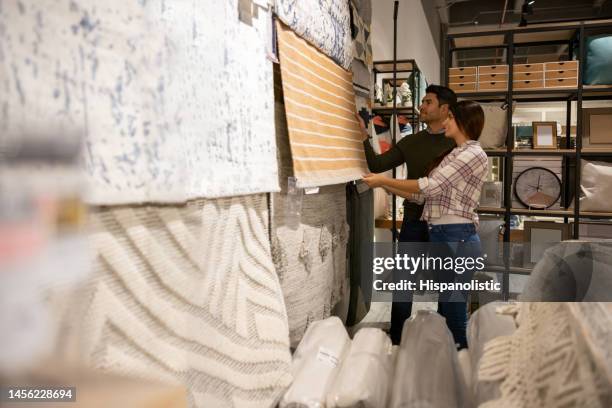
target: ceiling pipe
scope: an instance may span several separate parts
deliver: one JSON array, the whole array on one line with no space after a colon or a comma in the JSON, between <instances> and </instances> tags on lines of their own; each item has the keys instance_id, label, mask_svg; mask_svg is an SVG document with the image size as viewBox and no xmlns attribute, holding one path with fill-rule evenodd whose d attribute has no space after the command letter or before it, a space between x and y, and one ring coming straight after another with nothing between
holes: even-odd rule
<instances>
[{"instance_id":1,"label":"ceiling pipe","mask_svg":"<svg viewBox=\"0 0 612 408\"><path fill-rule=\"evenodd\" d=\"M448 25L450 21L449 14L448 8L451 6L447 5L446 0L436 0L435 7L437 9L441 23L445 25Z\"/></svg>"},{"instance_id":2,"label":"ceiling pipe","mask_svg":"<svg viewBox=\"0 0 612 408\"><path fill-rule=\"evenodd\" d=\"M593 8L597 8L595 9L601 8L606 1L607 0L594 0L593 3Z\"/></svg>"},{"instance_id":3,"label":"ceiling pipe","mask_svg":"<svg viewBox=\"0 0 612 408\"><path fill-rule=\"evenodd\" d=\"M505 0L503 10L499 27L501 28L503 26L507 9L508 1L509 0Z\"/></svg>"}]
</instances>

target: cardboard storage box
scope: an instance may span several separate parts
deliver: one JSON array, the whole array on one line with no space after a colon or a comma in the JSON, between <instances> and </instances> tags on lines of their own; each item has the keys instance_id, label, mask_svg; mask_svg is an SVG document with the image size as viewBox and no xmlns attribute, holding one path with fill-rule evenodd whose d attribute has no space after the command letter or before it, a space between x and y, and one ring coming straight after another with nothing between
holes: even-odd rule
<instances>
[{"instance_id":1,"label":"cardboard storage box","mask_svg":"<svg viewBox=\"0 0 612 408\"><path fill-rule=\"evenodd\" d=\"M449 86L453 91L457 92L476 91L477 89L477 84L476 82L472 82L470 83L450 83Z\"/></svg>"}]
</instances>

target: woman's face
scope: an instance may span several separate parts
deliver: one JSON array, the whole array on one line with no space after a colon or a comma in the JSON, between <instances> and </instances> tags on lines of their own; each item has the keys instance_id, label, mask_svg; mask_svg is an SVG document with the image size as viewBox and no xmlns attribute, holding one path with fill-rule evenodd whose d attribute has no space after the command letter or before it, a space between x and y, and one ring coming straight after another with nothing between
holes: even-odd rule
<instances>
[{"instance_id":1,"label":"woman's face","mask_svg":"<svg viewBox=\"0 0 612 408\"><path fill-rule=\"evenodd\" d=\"M452 113L450 111L446 120L445 120L443 124L445 131L445 136L450 138L454 138L458 133L458 127L455 119Z\"/></svg>"}]
</instances>

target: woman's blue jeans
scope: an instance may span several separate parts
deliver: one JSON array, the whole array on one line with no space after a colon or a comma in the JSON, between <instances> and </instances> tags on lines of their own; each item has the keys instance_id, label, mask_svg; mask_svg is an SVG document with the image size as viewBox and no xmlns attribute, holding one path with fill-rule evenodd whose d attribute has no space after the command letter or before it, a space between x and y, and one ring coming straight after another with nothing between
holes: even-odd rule
<instances>
[{"instance_id":1,"label":"woman's blue jeans","mask_svg":"<svg viewBox=\"0 0 612 408\"><path fill-rule=\"evenodd\" d=\"M467 224L452 224L430 225L428 229L430 243L473 243L462 247L461 248L470 252L466 254L472 257L481 256L482 252L480 243L480 239L473 223ZM467 347L466 331L467 321L467 302L438 302L438 312L445 317L448 326L454 338L455 343L461 348Z\"/></svg>"}]
</instances>

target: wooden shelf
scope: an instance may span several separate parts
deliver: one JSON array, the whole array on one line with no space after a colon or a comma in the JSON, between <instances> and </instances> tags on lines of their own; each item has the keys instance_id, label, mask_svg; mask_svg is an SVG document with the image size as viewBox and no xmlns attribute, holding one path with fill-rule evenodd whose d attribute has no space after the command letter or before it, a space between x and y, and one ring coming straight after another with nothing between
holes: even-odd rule
<instances>
[{"instance_id":1,"label":"wooden shelf","mask_svg":"<svg viewBox=\"0 0 612 408\"><path fill-rule=\"evenodd\" d=\"M573 209L561 210L539 210L531 209L511 208L510 213L514 215L526 215L552 217L573 217L574 214ZM608 218L612 219L612 212L588 212L580 211L580 217L589 218ZM506 212L504 208L494 207L478 207L477 212L481 214L497 214L502 215ZM380 217L375 219L375 228L386 229L392 229L392 219L384 217ZM396 229L400 229L402 225L402 220L398 219L396 222Z\"/></svg>"},{"instance_id":2,"label":"wooden shelf","mask_svg":"<svg viewBox=\"0 0 612 408\"><path fill-rule=\"evenodd\" d=\"M604 155L604 156L611 155L612 155L612 149L610 148L594 148L589 147L585 148L581 148L581 154L589 156Z\"/></svg>"},{"instance_id":3,"label":"wooden shelf","mask_svg":"<svg viewBox=\"0 0 612 408\"><path fill-rule=\"evenodd\" d=\"M373 66L374 70L379 73L393 73L393 60L386 60L384 61L374 61ZM396 65L397 71L395 72L406 72L411 71L416 68L416 63L412 60L398 60Z\"/></svg>"},{"instance_id":4,"label":"wooden shelf","mask_svg":"<svg viewBox=\"0 0 612 408\"><path fill-rule=\"evenodd\" d=\"M571 155L577 154L575 149L515 149L510 152L514 155Z\"/></svg>"},{"instance_id":5,"label":"wooden shelf","mask_svg":"<svg viewBox=\"0 0 612 408\"><path fill-rule=\"evenodd\" d=\"M503 214L505 213L505 209L504 208L494 207L480 207L476 210L480 213L497 214Z\"/></svg>"},{"instance_id":6,"label":"wooden shelf","mask_svg":"<svg viewBox=\"0 0 612 408\"><path fill-rule=\"evenodd\" d=\"M524 275L529 275L533 272L531 268L527 268L511 266L508 269L511 274ZM503 272L506 270L505 266L501 265L486 265L482 272Z\"/></svg>"},{"instance_id":7,"label":"wooden shelf","mask_svg":"<svg viewBox=\"0 0 612 408\"><path fill-rule=\"evenodd\" d=\"M548 209L542 210L519 208L510 208L510 213L514 215L529 215L538 216L561 217L573 217L575 211L571 208L564 210L558 210L560 209L552 210ZM612 218L612 212L594 212L580 211L580 217L589 218ZM477 210L478 213L487 214L505 214L505 208L493 207L479 207Z\"/></svg>"},{"instance_id":8,"label":"wooden shelf","mask_svg":"<svg viewBox=\"0 0 612 408\"><path fill-rule=\"evenodd\" d=\"M403 114L416 115L419 113L412 107L408 107L398 106L396 111L400 114ZM383 106L373 106L372 108L372 112L384 113L389 114L393 113L393 107Z\"/></svg>"},{"instance_id":9,"label":"wooden shelf","mask_svg":"<svg viewBox=\"0 0 612 408\"><path fill-rule=\"evenodd\" d=\"M514 156L527 155L531 155L535 156L542 155L574 155L577 153L575 149L535 149L517 148L510 150L510 154ZM581 154L589 156L594 156L601 155L605 156L612 155L612 148L582 148ZM486 149L484 150L487 155L493 157L506 155L506 148L502 149Z\"/></svg>"},{"instance_id":10,"label":"wooden shelf","mask_svg":"<svg viewBox=\"0 0 612 408\"><path fill-rule=\"evenodd\" d=\"M392 219L385 217L380 217L375 219L375 228L386 229L392 230L392 223L393 225ZM396 229L401 229L401 227L403 220L401 219L397 219L396 222Z\"/></svg>"},{"instance_id":11,"label":"wooden shelf","mask_svg":"<svg viewBox=\"0 0 612 408\"><path fill-rule=\"evenodd\" d=\"M489 156L495 157L498 156L503 156L507 151L504 147L503 149L499 148L501 149L484 149L485 153Z\"/></svg>"},{"instance_id":12,"label":"wooden shelf","mask_svg":"<svg viewBox=\"0 0 612 408\"><path fill-rule=\"evenodd\" d=\"M583 91L612 91L612 85L583 85Z\"/></svg>"},{"instance_id":13,"label":"wooden shelf","mask_svg":"<svg viewBox=\"0 0 612 408\"><path fill-rule=\"evenodd\" d=\"M460 97L475 97L482 96L486 97L495 96L505 96L508 92L507 90L503 90L481 91L463 91L457 90L456 89L455 94Z\"/></svg>"},{"instance_id":14,"label":"wooden shelf","mask_svg":"<svg viewBox=\"0 0 612 408\"><path fill-rule=\"evenodd\" d=\"M612 212L597 212L581 211L580 213L580 217L589 218L611 218L612 220Z\"/></svg>"},{"instance_id":15,"label":"wooden shelf","mask_svg":"<svg viewBox=\"0 0 612 408\"><path fill-rule=\"evenodd\" d=\"M571 97L575 97L578 92L578 88L530 88L532 89L520 90L513 89L513 97L515 101L527 101L531 99L542 99L554 101L564 101ZM497 90L498 91L455 91L458 97L466 99L483 100L490 100L495 99L504 100L507 96L509 92L505 90L501 91ZM605 89L606 92L611 90Z\"/></svg>"},{"instance_id":16,"label":"wooden shelf","mask_svg":"<svg viewBox=\"0 0 612 408\"><path fill-rule=\"evenodd\" d=\"M562 210L556 209L558 210L548 209L540 210L534 209L512 208L511 213L515 215L526 215L539 216L552 217L556 217L573 216L573 210Z\"/></svg>"},{"instance_id":17,"label":"wooden shelf","mask_svg":"<svg viewBox=\"0 0 612 408\"><path fill-rule=\"evenodd\" d=\"M553 210L547 209L543 210L515 208L510 209L510 213L514 215L531 215L538 216L557 217L572 216L574 211L570 210ZM505 214L505 208L491 207L479 207L476 211L480 213L491 214Z\"/></svg>"}]
</instances>

